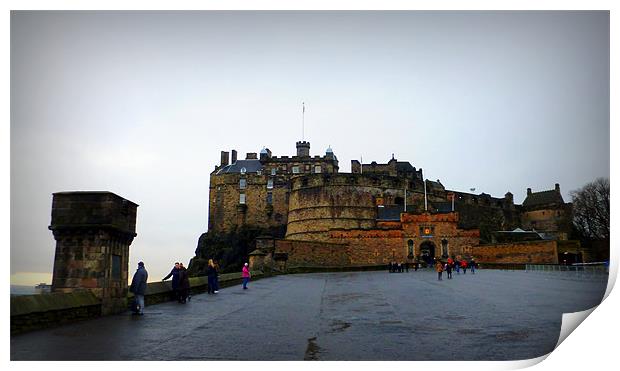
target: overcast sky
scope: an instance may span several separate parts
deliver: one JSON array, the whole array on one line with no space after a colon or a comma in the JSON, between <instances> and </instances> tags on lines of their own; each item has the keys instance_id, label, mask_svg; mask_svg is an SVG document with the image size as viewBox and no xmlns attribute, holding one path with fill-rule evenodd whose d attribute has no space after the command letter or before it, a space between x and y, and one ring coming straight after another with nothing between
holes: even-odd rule
<instances>
[{"instance_id":1,"label":"overcast sky","mask_svg":"<svg viewBox=\"0 0 620 371\"><path fill-rule=\"evenodd\" d=\"M220 150L238 149L241 158L266 146L277 156L295 154L295 142L301 139L301 101L306 101L305 139L311 142L311 155L322 154L330 144L340 162L340 171L349 173L351 158L384 163L394 156L424 170L425 178L439 180L450 190L485 192L500 198L509 190L520 204L529 186L535 191L550 189L560 182L565 201L570 201L569 192L600 176L609 177L609 12L140 12L13 12L11 16L11 274L13 283L50 282L55 244L49 226L53 191L108 190L139 204L136 237L130 249L130 272L143 259L153 281L162 278L177 259L189 263L200 235L207 229L209 174L219 162Z\"/></svg>"}]
</instances>

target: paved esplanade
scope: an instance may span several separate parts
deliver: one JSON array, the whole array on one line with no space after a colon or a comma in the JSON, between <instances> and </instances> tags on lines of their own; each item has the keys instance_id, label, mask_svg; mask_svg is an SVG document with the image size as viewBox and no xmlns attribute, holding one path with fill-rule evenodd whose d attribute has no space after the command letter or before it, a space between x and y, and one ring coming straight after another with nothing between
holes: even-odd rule
<instances>
[{"instance_id":1,"label":"paved esplanade","mask_svg":"<svg viewBox=\"0 0 620 371\"><path fill-rule=\"evenodd\" d=\"M368 272L307 274L280 276L251 282L248 291L236 286L223 289L215 296L197 295L186 306L172 302L146 307L144 317L132 316L128 313L11 337L11 359L70 360L444 360L527 359L551 352L557 341L561 325L561 313L585 310L599 303L607 285L603 282L554 278L543 274L488 270L465 275L454 274L454 279L438 282L433 271L404 273Z\"/></svg>"}]
</instances>

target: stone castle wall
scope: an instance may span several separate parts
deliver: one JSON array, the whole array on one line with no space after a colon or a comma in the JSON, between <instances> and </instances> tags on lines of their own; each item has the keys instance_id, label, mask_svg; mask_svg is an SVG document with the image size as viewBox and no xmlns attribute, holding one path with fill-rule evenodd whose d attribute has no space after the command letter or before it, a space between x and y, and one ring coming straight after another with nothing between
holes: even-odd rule
<instances>
[{"instance_id":1,"label":"stone castle wall","mask_svg":"<svg viewBox=\"0 0 620 371\"><path fill-rule=\"evenodd\" d=\"M541 241L535 241L482 245L473 247L473 255L478 262L505 263L551 264L558 264L558 243L554 240L543 240Z\"/></svg>"},{"instance_id":2,"label":"stone castle wall","mask_svg":"<svg viewBox=\"0 0 620 371\"><path fill-rule=\"evenodd\" d=\"M251 225L272 227L285 226L287 222L288 212L288 180L283 176L272 176L252 174L246 174L242 176L238 174L230 174L216 175L212 174L209 195L209 231L224 232L233 231L236 227L244 224ZM240 193L246 194L245 205L240 204ZM240 188L240 178L247 180L245 189ZM267 188L269 178L274 179L273 188ZM268 201L268 193L271 193L271 205Z\"/></svg>"},{"instance_id":3,"label":"stone castle wall","mask_svg":"<svg viewBox=\"0 0 620 371\"><path fill-rule=\"evenodd\" d=\"M298 267L303 266L330 266L334 267L351 265L348 254L348 245L344 244L331 243L311 241L275 240L275 250L279 253L285 253L288 257L286 264L290 266Z\"/></svg>"}]
</instances>

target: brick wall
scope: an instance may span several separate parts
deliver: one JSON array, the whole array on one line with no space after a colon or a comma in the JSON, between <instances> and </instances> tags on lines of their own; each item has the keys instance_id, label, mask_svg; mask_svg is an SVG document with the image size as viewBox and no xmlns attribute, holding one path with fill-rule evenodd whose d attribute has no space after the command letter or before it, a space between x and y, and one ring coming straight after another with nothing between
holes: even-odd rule
<instances>
[{"instance_id":1,"label":"brick wall","mask_svg":"<svg viewBox=\"0 0 620 371\"><path fill-rule=\"evenodd\" d=\"M473 247L472 253L478 262L503 263L518 263L541 264L558 264L558 254L557 241L530 241L526 242L483 245Z\"/></svg>"}]
</instances>

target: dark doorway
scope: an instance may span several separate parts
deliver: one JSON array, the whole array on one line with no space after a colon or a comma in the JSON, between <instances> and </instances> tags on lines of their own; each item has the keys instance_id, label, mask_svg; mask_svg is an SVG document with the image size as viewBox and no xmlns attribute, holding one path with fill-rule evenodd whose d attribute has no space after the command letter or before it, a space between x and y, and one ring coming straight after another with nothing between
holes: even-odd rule
<instances>
[{"instance_id":1,"label":"dark doorway","mask_svg":"<svg viewBox=\"0 0 620 371\"><path fill-rule=\"evenodd\" d=\"M421 243L420 248L420 252L421 260L427 264L427 266L433 264L435 255L435 245L430 241L425 241Z\"/></svg>"},{"instance_id":2,"label":"dark doorway","mask_svg":"<svg viewBox=\"0 0 620 371\"><path fill-rule=\"evenodd\" d=\"M559 256L559 263L562 265L571 265L577 263L582 263L580 254L570 253L571 252L566 252L564 253L560 253Z\"/></svg>"}]
</instances>

